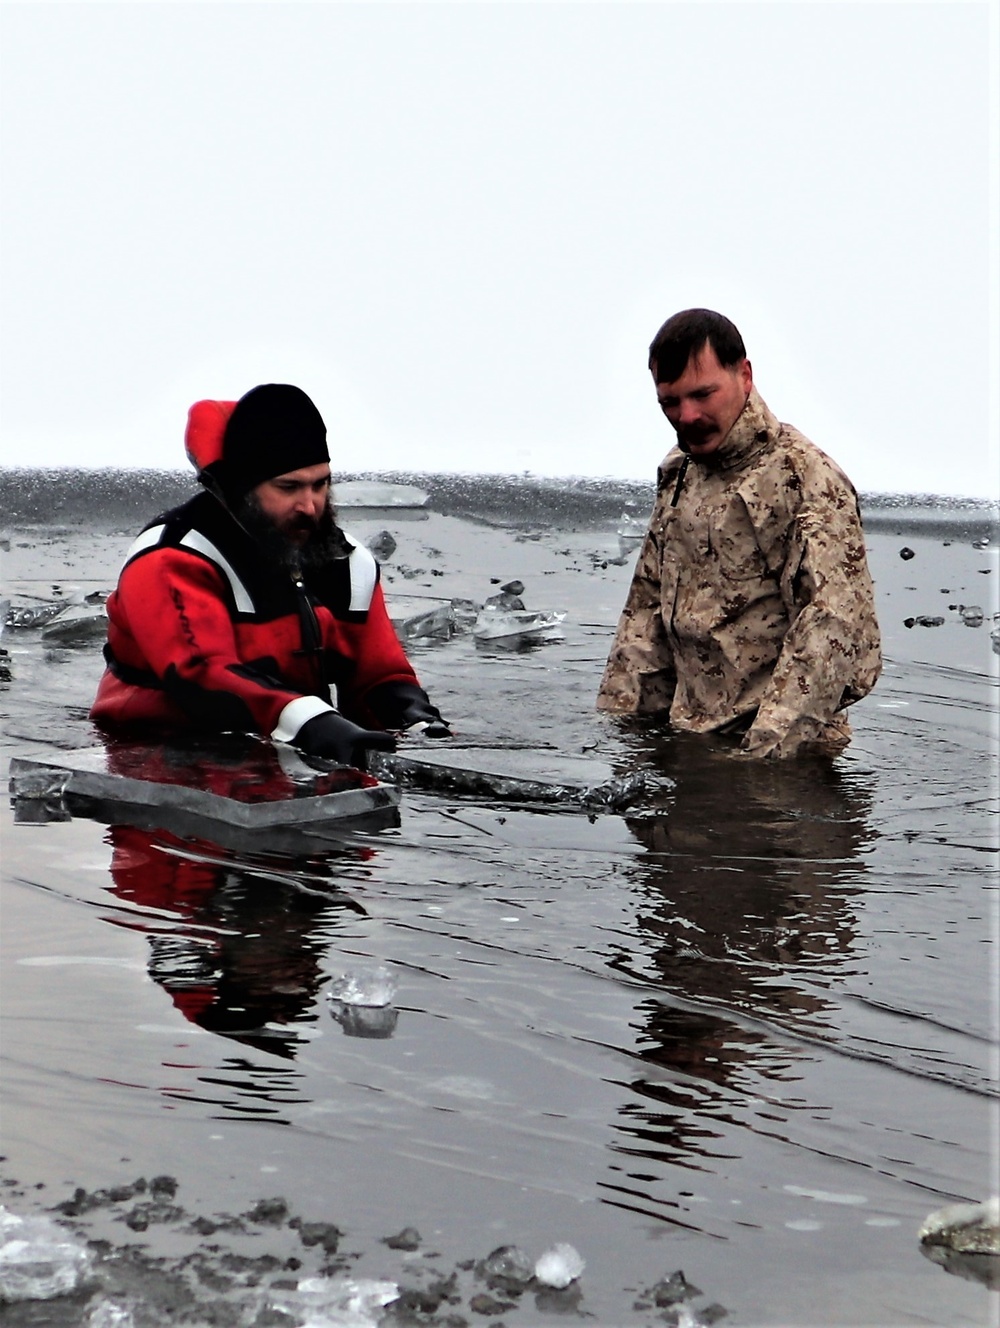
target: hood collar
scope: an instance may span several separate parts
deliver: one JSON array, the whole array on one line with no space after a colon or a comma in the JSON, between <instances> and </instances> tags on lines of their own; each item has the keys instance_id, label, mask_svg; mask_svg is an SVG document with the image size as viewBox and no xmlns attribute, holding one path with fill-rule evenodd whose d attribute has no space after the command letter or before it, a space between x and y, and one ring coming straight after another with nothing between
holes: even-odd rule
<instances>
[{"instance_id":1,"label":"hood collar","mask_svg":"<svg viewBox=\"0 0 1000 1328\"><path fill-rule=\"evenodd\" d=\"M703 458L691 457L693 461L710 469L723 471L737 468L746 464L771 444L779 429L778 422L753 386L743 410L718 448L714 452Z\"/></svg>"},{"instance_id":2,"label":"hood collar","mask_svg":"<svg viewBox=\"0 0 1000 1328\"><path fill-rule=\"evenodd\" d=\"M781 425L754 387L749 394L743 410L716 451L704 457L689 456L690 462L705 470L724 471L738 468L748 463L774 442ZM670 466L676 471L675 463L681 463L687 455L676 445L660 464L661 478Z\"/></svg>"}]
</instances>

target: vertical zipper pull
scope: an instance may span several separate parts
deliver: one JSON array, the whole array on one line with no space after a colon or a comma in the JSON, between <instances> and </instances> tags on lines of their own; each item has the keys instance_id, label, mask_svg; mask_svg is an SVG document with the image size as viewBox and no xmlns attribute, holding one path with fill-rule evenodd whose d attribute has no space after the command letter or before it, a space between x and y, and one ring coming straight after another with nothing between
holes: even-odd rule
<instances>
[{"instance_id":1,"label":"vertical zipper pull","mask_svg":"<svg viewBox=\"0 0 1000 1328\"><path fill-rule=\"evenodd\" d=\"M674 508L677 506L682 486L690 460L690 455L685 455L680 469L678 475L670 504Z\"/></svg>"},{"instance_id":2,"label":"vertical zipper pull","mask_svg":"<svg viewBox=\"0 0 1000 1328\"><path fill-rule=\"evenodd\" d=\"M297 592L302 645L305 653L317 653L321 646L321 634L318 621L301 573L301 569L296 565L291 568L291 576Z\"/></svg>"}]
</instances>

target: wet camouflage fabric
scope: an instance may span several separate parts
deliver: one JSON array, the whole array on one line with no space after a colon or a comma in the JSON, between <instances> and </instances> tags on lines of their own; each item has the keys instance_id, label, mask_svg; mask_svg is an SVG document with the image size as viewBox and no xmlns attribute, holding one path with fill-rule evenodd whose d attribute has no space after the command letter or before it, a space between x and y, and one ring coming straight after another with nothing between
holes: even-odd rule
<instances>
[{"instance_id":1,"label":"wet camouflage fabric","mask_svg":"<svg viewBox=\"0 0 1000 1328\"><path fill-rule=\"evenodd\" d=\"M794 428L778 422L754 389L726 440L711 457L687 465L676 506L671 504L685 454L675 447L659 468L657 500L598 694L599 709L633 713L669 712L671 726L693 732L746 729L741 750L758 757L787 757L804 750L838 751L851 739L843 708L870 692L881 671L880 635L855 490L838 466Z\"/></svg>"}]
</instances>

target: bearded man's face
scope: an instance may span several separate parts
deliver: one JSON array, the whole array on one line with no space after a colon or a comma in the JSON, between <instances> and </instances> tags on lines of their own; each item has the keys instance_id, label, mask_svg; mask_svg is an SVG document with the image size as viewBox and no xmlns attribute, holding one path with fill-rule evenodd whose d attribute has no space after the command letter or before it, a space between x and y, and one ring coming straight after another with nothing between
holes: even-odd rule
<instances>
[{"instance_id":1,"label":"bearded man's face","mask_svg":"<svg viewBox=\"0 0 1000 1328\"><path fill-rule=\"evenodd\" d=\"M345 555L345 543L336 522L331 500L329 465L324 463L267 480L247 493L235 515L273 561L290 566L316 565Z\"/></svg>"}]
</instances>

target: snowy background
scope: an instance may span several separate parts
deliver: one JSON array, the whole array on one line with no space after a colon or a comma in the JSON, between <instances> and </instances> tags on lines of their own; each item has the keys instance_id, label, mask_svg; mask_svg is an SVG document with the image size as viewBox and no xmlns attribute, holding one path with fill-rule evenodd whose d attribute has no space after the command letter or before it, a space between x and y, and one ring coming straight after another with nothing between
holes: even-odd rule
<instances>
[{"instance_id":1,"label":"snowy background","mask_svg":"<svg viewBox=\"0 0 1000 1328\"><path fill-rule=\"evenodd\" d=\"M0 387L3 464L183 467L181 437L188 404L203 396L236 397L260 381L295 381L312 395L327 419L337 469L498 472L650 478L670 441L645 370L646 345L667 315L694 303L722 309L741 326L764 399L837 458L862 490L989 496L997 490L996 194L997 6L984 3L788 4L5 3L0 8L3 190Z\"/></svg>"}]
</instances>

